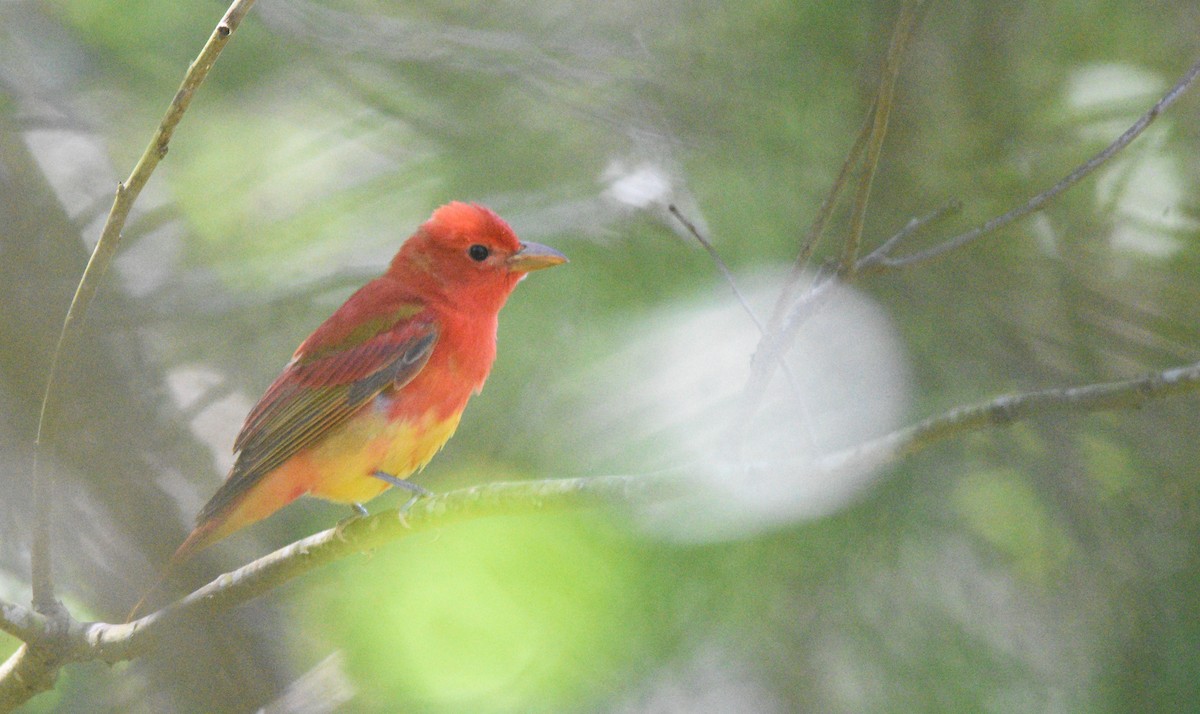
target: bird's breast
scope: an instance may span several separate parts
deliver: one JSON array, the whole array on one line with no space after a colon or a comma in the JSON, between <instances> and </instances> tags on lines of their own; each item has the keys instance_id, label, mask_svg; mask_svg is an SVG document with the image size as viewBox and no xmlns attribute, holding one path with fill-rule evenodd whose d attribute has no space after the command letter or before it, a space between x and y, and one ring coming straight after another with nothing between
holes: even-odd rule
<instances>
[{"instance_id":1,"label":"bird's breast","mask_svg":"<svg viewBox=\"0 0 1200 714\"><path fill-rule=\"evenodd\" d=\"M308 494L338 502L366 502L388 488L386 483L371 475L378 470L399 478L406 478L426 465L453 434L470 397L482 387L495 355L495 321L464 322L442 321L443 328L429 361L408 383L386 389L315 446L299 454L283 467L304 475Z\"/></svg>"},{"instance_id":2,"label":"bird's breast","mask_svg":"<svg viewBox=\"0 0 1200 714\"><path fill-rule=\"evenodd\" d=\"M302 474L309 494L328 500L345 503L367 502L389 487L385 482L372 476L378 470L399 478L406 478L425 466L453 434L459 422L459 414L440 417L432 413L413 419L392 419L377 401L375 405L358 413L316 446L298 455L284 467L294 469L297 475Z\"/></svg>"},{"instance_id":3,"label":"bird's breast","mask_svg":"<svg viewBox=\"0 0 1200 714\"><path fill-rule=\"evenodd\" d=\"M496 353L496 323L494 319L478 319L468 320L443 317L441 333L428 362L412 380L396 389L385 390L377 401L377 408L386 409L393 418L416 418L431 412L441 419L463 411L471 396L479 392L488 376Z\"/></svg>"}]
</instances>

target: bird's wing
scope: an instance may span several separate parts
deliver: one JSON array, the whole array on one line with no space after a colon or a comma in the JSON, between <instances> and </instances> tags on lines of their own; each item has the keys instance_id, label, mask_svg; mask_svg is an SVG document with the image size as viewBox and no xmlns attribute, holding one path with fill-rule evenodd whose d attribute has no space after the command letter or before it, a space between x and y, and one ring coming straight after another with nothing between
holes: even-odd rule
<instances>
[{"instance_id":1,"label":"bird's wing","mask_svg":"<svg viewBox=\"0 0 1200 714\"><path fill-rule=\"evenodd\" d=\"M345 421L387 387L402 387L417 375L429 359L439 335L436 320L417 302L395 304L367 319L353 311L353 298L305 341L292 360L251 411L233 447L240 452L230 476L197 517L200 524L223 511L260 480L297 453L315 443Z\"/></svg>"}]
</instances>

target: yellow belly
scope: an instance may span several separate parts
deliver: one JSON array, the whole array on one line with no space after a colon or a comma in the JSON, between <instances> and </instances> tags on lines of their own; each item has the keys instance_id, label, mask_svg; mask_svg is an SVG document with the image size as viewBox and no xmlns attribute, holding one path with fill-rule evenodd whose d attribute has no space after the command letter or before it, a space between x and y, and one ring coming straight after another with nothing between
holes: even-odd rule
<instances>
[{"instance_id":1,"label":"yellow belly","mask_svg":"<svg viewBox=\"0 0 1200 714\"><path fill-rule=\"evenodd\" d=\"M381 411L364 410L313 448L289 461L278 471L283 472L295 469L293 474L279 473L283 478L304 483L308 494L328 500L343 503L363 503L373 498L390 487L386 482L371 475L378 470L398 478L406 478L425 466L453 434L459 422L459 414L436 422L429 413L417 420L389 423Z\"/></svg>"},{"instance_id":2,"label":"yellow belly","mask_svg":"<svg viewBox=\"0 0 1200 714\"><path fill-rule=\"evenodd\" d=\"M265 518L300 496L306 494L341 503L365 503L389 488L390 484L371 475L378 471L400 478L406 478L425 466L451 436L459 423L459 413L438 421L430 412L417 419L389 423L383 409L365 409L315 446L295 455L252 487L222 516L197 527L174 557L184 558L249 524Z\"/></svg>"}]
</instances>

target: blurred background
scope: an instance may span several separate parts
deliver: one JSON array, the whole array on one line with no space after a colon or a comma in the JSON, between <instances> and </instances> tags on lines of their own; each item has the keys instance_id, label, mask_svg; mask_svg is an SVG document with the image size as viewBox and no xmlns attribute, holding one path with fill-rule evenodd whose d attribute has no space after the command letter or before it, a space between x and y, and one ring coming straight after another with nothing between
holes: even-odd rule
<instances>
[{"instance_id":1,"label":"blurred background","mask_svg":"<svg viewBox=\"0 0 1200 714\"><path fill-rule=\"evenodd\" d=\"M703 498L636 508L480 520L422 534L310 574L213 622L188 623L155 655L122 666L72 665L29 711L696 712L1103 712L1191 710L1200 697L1200 434L1194 395L1120 412L1039 419L946 442L880 471L815 482L789 464L1000 393L1131 377L1200 359L1200 92L1194 89L1128 150L1048 210L935 263L858 282L807 324L736 455L728 434L758 333L709 260L665 210L673 202L712 238L760 316L768 315L790 261L866 112L898 2L418 2L262 0L248 16L199 94L127 225L122 246L61 381L42 462L56 475L55 566L61 594L79 618L120 619L151 580L229 468L231 443L244 415L305 335L385 262L434 207L453 198L487 203L523 236L561 248L573 262L524 281L504 311L493 378L419 482L436 491L497 480L687 470ZM50 352L81 270L113 198L226 5L212 0L8 0L0 14L0 597L28 603L31 445ZM962 230L1024 201L1113 140L1200 57L1200 9L1189 0L1016 3L975 0L933 4L905 62L866 230L870 245L951 199L965 206L941 231ZM195 584L344 518L345 508L306 500L212 548L185 576ZM756 461L753 478L730 479L736 456Z\"/></svg>"}]
</instances>

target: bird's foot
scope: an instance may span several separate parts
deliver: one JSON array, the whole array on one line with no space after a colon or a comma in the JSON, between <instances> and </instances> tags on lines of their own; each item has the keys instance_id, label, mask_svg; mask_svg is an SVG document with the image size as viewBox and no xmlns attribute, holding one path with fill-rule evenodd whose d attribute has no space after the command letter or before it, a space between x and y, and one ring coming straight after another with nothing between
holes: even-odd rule
<instances>
[{"instance_id":1,"label":"bird's foot","mask_svg":"<svg viewBox=\"0 0 1200 714\"><path fill-rule=\"evenodd\" d=\"M366 517L368 513L367 509L360 503L355 502L350 505L353 510L352 514L338 521L335 527L335 537L341 541L346 542L344 531L345 527L356 521Z\"/></svg>"},{"instance_id":2,"label":"bird's foot","mask_svg":"<svg viewBox=\"0 0 1200 714\"><path fill-rule=\"evenodd\" d=\"M382 471L376 471L373 476L391 485L407 490L413 494L409 500L398 509L398 517L402 525L406 528L412 528L407 520L406 515L411 508L420 498L434 496L432 492L408 480L399 478Z\"/></svg>"}]
</instances>

